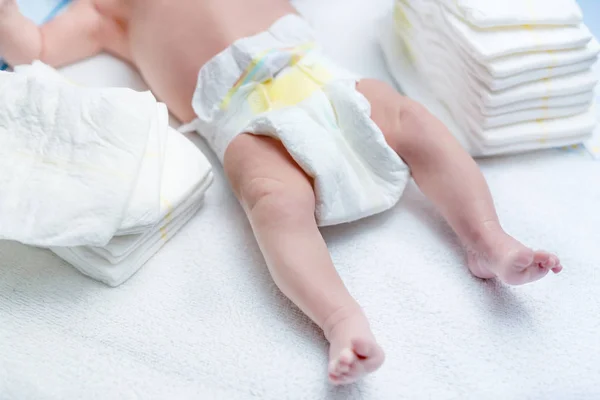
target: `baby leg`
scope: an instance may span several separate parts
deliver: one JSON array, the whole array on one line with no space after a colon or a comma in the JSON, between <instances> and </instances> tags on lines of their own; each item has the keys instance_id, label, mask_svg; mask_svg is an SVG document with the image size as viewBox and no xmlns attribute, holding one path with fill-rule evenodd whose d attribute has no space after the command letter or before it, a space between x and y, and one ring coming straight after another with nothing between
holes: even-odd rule
<instances>
[{"instance_id":1,"label":"baby leg","mask_svg":"<svg viewBox=\"0 0 600 400\"><path fill-rule=\"evenodd\" d=\"M329 376L332 383L337 384L349 383L376 369L383 363L384 355L371 332L368 321L357 303L348 292L335 269L326 246L315 221L315 198L311 182L278 141L265 137L242 134L230 144L225 155L224 168L234 190L247 215L272 277L282 292L321 328L330 343L330 357Z\"/></svg>"},{"instance_id":2,"label":"baby leg","mask_svg":"<svg viewBox=\"0 0 600 400\"><path fill-rule=\"evenodd\" d=\"M435 205L457 234L467 251L469 268L474 275L481 278L497 277L508 284L523 284L542 278L551 270L557 274L563 268L556 256L544 251L532 251L504 232L500 225L489 189L475 162L454 138L445 126L420 105L402 96L386 84L372 80L362 80L357 87L372 104L372 119L381 129L390 145L410 167L413 176L422 191Z\"/></svg>"}]
</instances>

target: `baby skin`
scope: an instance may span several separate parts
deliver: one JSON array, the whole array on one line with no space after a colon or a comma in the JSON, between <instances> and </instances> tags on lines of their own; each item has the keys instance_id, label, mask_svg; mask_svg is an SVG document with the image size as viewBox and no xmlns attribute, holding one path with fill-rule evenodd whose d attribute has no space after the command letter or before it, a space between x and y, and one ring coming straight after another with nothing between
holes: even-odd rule
<instances>
[{"instance_id":1,"label":"baby skin","mask_svg":"<svg viewBox=\"0 0 600 400\"><path fill-rule=\"evenodd\" d=\"M76 0L65 13L39 28L20 14L14 0L0 0L0 53L12 66L39 60L58 68L106 50L136 67L156 96L167 104L171 112L184 123L196 118L191 104L199 70L209 60L236 40L264 31L279 18L296 10L285 0ZM278 140L242 133L228 146L224 159L224 168L233 190L245 211L273 279L284 294L288 297L322 329L330 344L328 377L333 384L348 384L379 368L384 360L384 352L377 343L364 313L345 287L335 269L315 219L315 196L311 180L296 164ZM468 266L474 276L484 279L496 278L508 284L524 284L543 278L550 270L557 274L563 268L556 256L544 251L534 251L508 235L500 225L488 187L476 164L442 124L420 105L400 95L390 86L376 80L364 79L356 87L369 101L372 108L371 117L383 133L388 144L409 166L415 181L456 233L464 247Z\"/></svg>"}]
</instances>

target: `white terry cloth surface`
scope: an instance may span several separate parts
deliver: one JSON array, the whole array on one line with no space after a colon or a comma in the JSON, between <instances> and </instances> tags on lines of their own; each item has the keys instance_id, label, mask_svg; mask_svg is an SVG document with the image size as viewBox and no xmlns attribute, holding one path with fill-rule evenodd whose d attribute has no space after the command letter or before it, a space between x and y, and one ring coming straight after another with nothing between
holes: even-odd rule
<instances>
[{"instance_id":1,"label":"white terry cloth surface","mask_svg":"<svg viewBox=\"0 0 600 400\"><path fill-rule=\"evenodd\" d=\"M314 181L316 202L315 217L320 227L350 222L384 211L396 204L406 185L410 175L408 168L386 142L382 132L370 118L371 109L368 100L356 90L357 77L329 60L316 43L312 28L297 15L287 15L278 20L267 31L237 41L210 61L200 71L192 105L198 117L194 125L222 161L228 146L237 135L244 132L273 137L280 140L293 159Z\"/></svg>"},{"instance_id":2,"label":"white terry cloth surface","mask_svg":"<svg viewBox=\"0 0 600 400\"><path fill-rule=\"evenodd\" d=\"M199 213L138 274L115 290L87 279L50 252L10 243L0 243L0 395L3 399L70 400L106 399L349 400L488 400L592 400L600 397L600 350L598 343L600 304L600 256L597 252L600 192L600 165L578 152L549 151L478 161L489 183L505 228L529 245L557 251L566 267L562 274L528 286L510 287L470 278L455 237L412 183L396 207L387 212L354 224L331 227L323 231L340 275L371 318L373 329L388 354L383 368L360 384L345 388L331 388L326 382L326 342L316 328L280 294L272 282L243 213L227 185L220 166L215 168L216 178ZM303 0L295 3L316 27L319 38L336 61L360 74L394 82L387 74L374 28L379 18L390 13L388 0ZM67 69L68 75L86 82L114 82L138 85L140 80L121 64L103 56ZM215 164L219 163L200 138L190 135Z\"/></svg>"},{"instance_id":3,"label":"white terry cloth surface","mask_svg":"<svg viewBox=\"0 0 600 400\"><path fill-rule=\"evenodd\" d=\"M88 89L57 80L47 79L44 73L31 70L25 73L2 72L0 86L0 237L32 245L47 246L105 245L119 228L140 169L143 155L157 115L157 102L149 92L140 93L125 89Z\"/></svg>"}]
</instances>

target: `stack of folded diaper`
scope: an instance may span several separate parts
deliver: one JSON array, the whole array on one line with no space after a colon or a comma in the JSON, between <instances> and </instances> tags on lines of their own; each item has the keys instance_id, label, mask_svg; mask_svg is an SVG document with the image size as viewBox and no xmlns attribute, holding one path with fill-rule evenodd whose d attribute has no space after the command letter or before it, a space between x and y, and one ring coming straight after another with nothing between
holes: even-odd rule
<instances>
[{"instance_id":1,"label":"stack of folded diaper","mask_svg":"<svg viewBox=\"0 0 600 400\"><path fill-rule=\"evenodd\" d=\"M600 52L600 45L582 22L582 14L574 0L514 0L499 2L484 0L396 0L394 15L382 32L381 42L390 70L406 94L423 103L459 137L472 154L480 156L518 152L580 143L590 137L595 127L594 90L599 78L592 70Z\"/></svg>"},{"instance_id":2,"label":"stack of folded diaper","mask_svg":"<svg viewBox=\"0 0 600 400\"><path fill-rule=\"evenodd\" d=\"M79 87L68 82L50 67L36 61L33 65L16 67L14 73L0 72L0 222L0 238L48 248L87 275L111 286L117 286L137 272L201 207L204 194L212 180L211 167L204 155L182 135L168 127L168 110L149 93L141 93L126 89L95 89Z\"/></svg>"}]
</instances>

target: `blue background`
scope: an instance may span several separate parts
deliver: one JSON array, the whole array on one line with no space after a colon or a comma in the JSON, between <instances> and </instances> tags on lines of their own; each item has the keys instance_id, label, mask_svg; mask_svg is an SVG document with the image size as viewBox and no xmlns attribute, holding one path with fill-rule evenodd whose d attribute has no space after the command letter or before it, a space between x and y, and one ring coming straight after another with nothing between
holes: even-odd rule
<instances>
[{"instance_id":1,"label":"blue background","mask_svg":"<svg viewBox=\"0 0 600 400\"><path fill-rule=\"evenodd\" d=\"M584 14L584 21L597 38L600 40L600 0L577 0L582 9Z\"/></svg>"}]
</instances>

